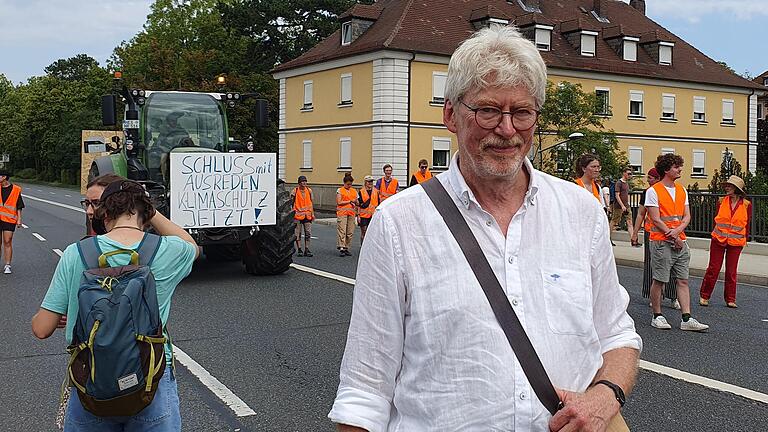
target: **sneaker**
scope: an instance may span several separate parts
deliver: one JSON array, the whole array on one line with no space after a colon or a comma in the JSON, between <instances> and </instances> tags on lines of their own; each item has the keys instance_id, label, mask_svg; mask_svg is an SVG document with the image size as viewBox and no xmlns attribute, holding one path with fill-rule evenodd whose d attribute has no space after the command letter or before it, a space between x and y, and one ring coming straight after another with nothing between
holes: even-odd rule
<instances>
[{"instance_id":1,"label":"sneaker","mask_svg":"<svg viewBox=\"0 0 768 432\"><path fill-rule=\"evenodd\" d=\"M681 330L688 331L699 331L699 332L707 330L709 327L708 325L700 323L696 319L691 317L688 321L682 321L680 326Z\"/></svg>"},{"instance_id":2,"label":"sneaker","mask_svg":"<svg viewBox=\"0 0 768 432\"><path fill-rule=\"evenodd\" d=\"M339 256L341 257L345 257L346 255L345 250L343 249L339 249Z\"/></svg>"},{"instance_id":3,"label":"sneaker","mask_svg":"<svg viewBox=\"0 0 768 432\"><path fill-rule=\"evenodd\" d=\"M671 307L677 310L680 310L681 308L679 301L677 299L673 299L671 303Z\"/></svg>"},{"instance_id":4,"label":"sneaker","mask_svg":"<svg viewBox=\"0 0 768 432\"><path fill-rule=\"evenodd\" d=\"M732 308L738 308L737 304L734 302L729 302L725 305L727 305L727 307Z\"/></svg>"},{"instance_id":5,"label":"sneaker","mask_svg":"<svg viewBox=\"0 0 768 432\"><path fill-rule=\"evenodd\" d=\"M6 264L4 267L4 274L10 274L12 273L11 269L11 265L10 264Z\"/></svg>"},{"instance_id":6,"label":"sneaker","mask_svg":"<svg viewBox=\"0 0 768 432\"><path fill-rule=\"evenodd\" d=\"M304 254L301 248L298 248L297 255L299 257L305 256L304 255Z\"/></svg>"},{"instance_id":7,"label":"sneaker","mask_svg":"<svg viewBox=\"0 0 768 432\"><path fill-rule=\"evenodd\" d=\"M706 307L709 306L709 300L704 298L702 298L700 297L699 301L699 305L702 306Z\"/></svg>"},{"instance_id":8,"label":"sneaker","mask_svg":"<svg viewBox=\"0 0 768 432\"><path fill-rule=\"evenodd\" d=\"M312 252L308 249L306 249L304 253L304 256L307 257L311 257L313 256Z\"/></svg>"},{"instance_id":9,"label":"sneaker","mask_svg":"<svg viewBox=\"0 0 768 432\"><path fill-rule=\"evenodd\" d=\"M651 324L652 327L659 329L663 329L667 330L672 328L670 324L667 321L664 316L659 316L657 317L652 319Z\"/></svg>"},{"instance_id":10,"label":"sneaker","mask_svg":"<svg viewBox=\"0 0 768 432\"><path fill-rule=\"evenodd\" d=\"M344 252L346 256L352 256L352 254L348 249L344 249Z\"/></svg>"}]
</instances>

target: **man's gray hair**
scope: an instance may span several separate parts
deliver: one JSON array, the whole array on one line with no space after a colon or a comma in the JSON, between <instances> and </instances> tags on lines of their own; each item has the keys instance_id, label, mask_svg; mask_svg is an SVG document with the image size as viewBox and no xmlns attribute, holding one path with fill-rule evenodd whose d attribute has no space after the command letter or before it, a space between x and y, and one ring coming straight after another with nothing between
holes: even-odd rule
<instances>
[{"instance_id":1,"label":"man's gray hair","mask_svg":"<svg viewBox=\"0 0 768 432\"><path fill-rule=\"evenodd\" d=\"M483 89L491 87L514 87L522 85L534 97L537 109L541 108L545 101L547 77L545 63L534 44L522 36L514 27L491 26L477 32L470 38L464 41L453 54L450 60L445 90L445 99L457 103L458 99L471 89Z\"/></svg>"}]
</instances>

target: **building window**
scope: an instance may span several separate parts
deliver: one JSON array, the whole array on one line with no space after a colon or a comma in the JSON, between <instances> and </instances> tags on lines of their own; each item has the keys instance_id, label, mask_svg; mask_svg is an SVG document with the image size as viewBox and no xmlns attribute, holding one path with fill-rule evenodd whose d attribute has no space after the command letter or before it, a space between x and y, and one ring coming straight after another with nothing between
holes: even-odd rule
<instances>
[{"instance_id":1,"label":"building window","mask_svg":"<svg viewBox=\"0 0 768 432\"><path fill-rule=\"evenodd\" d=\"M311 110L313 107L313 81L304 81L304 101L302 109L307 110Z\"/></svg>"},{"instance_id":2,"label":"building window","mask_svg":"<svg viewBox=\"0 0 768 432\"><path fill-rule=\"evenodd\" d=\"M764 78L763 80L763 84L764 86L768 86L768 78Z\"/></svg>"},{"instance_id":3,"label":"building window","mask_svg":"<svg viewBox=\"0 0 768 432\"><path fill-rule=\"evenodd\" d=\"M659 64L664 65L672 65L672 45L659 44Z\"/></svg>"},{"instance_id":4,"label":"building window","mask_svg":"<svg viewBox=\"0 0 768 432\"><path fill-rule=\"evenodd\" d=\"M706 98L701 96L694 96L693 120L698 122L702 122L706 121L705 106Z\"/></svg>"},{"instance_id":5,"label":"building window","mask_svg":"<svg viewBox=\"0 0 768 432\"><path fill-rule=\"evenodd\" d=\"M312 140L305 140L302 142L303 152L303 156L302 169L312 169Z\"/></svg>"},{"instance_id":6,"label":"building window","mask_svg":"<svg viewBox=\"0 0 768 432\"><path fill-rule=\"evenodd\" d=\"M341 74L341 96L340 105L352 105L352 74Z\"/></svg>"},{"instance_id":7,"label":"building window","mask_svg":"<svg viewBox=\"0 0 768 432\"><path fill-rule=\"evenodd\" d=\"M433 151L432 158L432 162L433 168L447 168L450 160L450 148L451 142L450 138L438 137L433 137L432 142Z\"/></svg>"},{"instance_id":8,"label":"building window","mask_svg":"<svg viewBox=\"0 0 768 432\"><path fill-rule=\"evenodd\" d=\"M551 35L553 28L548 26L539 26L537 25L535 29L535 44L537 48L542 51L551 51Z\"/></svg>"},{"instance_id":9,"label":"building window","mask_svg":"<svg viewBox=\"0 0 768 432\"><path fill-rule=\"evenodd\" d=\"M722 102L722 123L727 124L734 124L734 100L725 100L725 98Z\"/></svg>"},{"instance_id":10,"label":"building window","mask_svg":"<svg viewBox=\"0 0 768 432\"><path fill-rule=\"evenodd\" d=\"M610 90L606 88L596 88L595 92L597 100L597 105L595 113L598 115L607 116L611 116L610 107Z\"/></svg>"},{"instance_id":11,"label":"building window","mask_svg":"<svg viewBox=\"0 0 768 432\"><path fill-rule=\"evenodd\" d=\"M692 175L697 176L706 176L705 169L705 150L701 150L693 149Z\"/></svg>"},{"instance_id":12,"label":"building window","mask_svg":"<svg viewBox=\"0 0 768 432\"><path fill-rule=\"evenodd\" d=\"M445 87L447 76L447 72L433 72L432 87L432 103L439 104L443 104L444 102Z\"/></svg>"},{"instance_id":13,"label":"building window","mask_svg":"<svg viewBox=\"0 0 768 432\"><path fill-rule=\"evenodd\" d=\"M643 100L644 92L642 91L630 90L630 117L643 117Z\"/></svg>"},{"instance_id":14,"label":"building window","mask_svg":"<svg viewBox=\"0 0 768 432\"><path fill-rule=\"evenodd\" d=\"M662 147L661 152L662 155L667 154L673 154L675 153L675 149L673 148L663 148Z\"/></svg>"},{"instance_id":15,"label":"building window","mask_svg":"<svg viewBox=\"0 0 768 432\"><path fill-rule=\"evenodd\" d=\"M581 37L581 55L584 56L594 57L596 48L596 33L592 32L582 32Z\"/></svg>"},{"instance_id":16,"label":"building window","mask_svg":"<svg viewBox=\"0 0 768 432\"><path fill-rule=\"evenodd\" d=\"M757 104L757 118L759 119L763 119L763 105L761 104Z\"/></svg>"},{"instance_id":17,"label":"building window","mask_svg":"<svg viewBox=\"0 0 768 432\"><path fill-rule=\"evenodd\" d=\"M340 148L339 169L351 169L351 137L341 137L340 140Z\"/></svg>"},{"instance_id":18,"label":"building window","mask_svg":"<svg viewBox=\"0 0 768 432\"><path fill-rule=\"evenodd\" d=\"M663 101L662 106L662 119L671 119L669 120L675 119L675 95L671 94L662 94Z\"/></svg>"},{"instance_id":19,"label":"building window","mask_svg":"<svg viewBox=\"0 0 768 432\"><path fill-rule=\"evenodd\" d=\"M642 157L643 149L640 147L629 147L628 150L629 163L632 170L633 174L643 174Z\"/></svg>"},{"instance_id":20,"label":"building window","mask_svg":"<svg viewBox=\"0 0 768 432\"><path fill-rule=\"evenodd\" d=\"M623 59L627 61L637 61L637 40L623 39Z\"/></svg>"},{"instance_id":21,"label":"building window","mask_svg":"<svg viewBox=\"0 0 768 432\"><path fill-rule=\"evenodd\" d=\"M349 45L352 41L352 24L351 22L347 22L342 24L341 32L342 34L342 45Z\"/></svg>"}]
</instances>

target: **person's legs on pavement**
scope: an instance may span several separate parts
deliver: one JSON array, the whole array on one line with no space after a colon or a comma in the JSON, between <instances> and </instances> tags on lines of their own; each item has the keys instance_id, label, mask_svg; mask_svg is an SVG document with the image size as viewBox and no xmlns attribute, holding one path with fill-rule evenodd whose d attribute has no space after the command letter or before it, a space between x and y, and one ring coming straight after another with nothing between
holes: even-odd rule
<instances>
[{"instance_id":1,"label":"person's legs on pavement","mask_svg":"<svg viewBox=\"0 0 768 432\"><path fill-rule=\"evenodd\" d=\"M2 244L4 261L4 273L9 274L11 273L11 264L13 252L12 247L12 241L14 232L10 230L5 230L7 231L2 231Z\"/></svg>"},{"instance_id":2,"label":"person's legs on pavement","mask_svg":"<svg viewBox=\"0 0 768 432\"><path fill-rule=\"evenodd\" d=\"M699 304L703 306L709 306L709 300L716 284L721 269L726 248L714 239L712 239L710 245L709 263L700 288L700 297Z\"/></svg>"},{"instance_id":3,"label":"person's legs on pavement","mask_svg":"<svg viewBox=\"0 0 768 432\"><path fill-rule=\"evenodd\" d=\"M161 379L153 402L138 414L130 418L125 427L124 432L181 432L181 420L179 408L179 399L176 379L173 374L171 368L167 367Z\"/></svg>"},{"instance_id":4,"label":"person's legs on pavement","mask_svg":"<svg viewBox=\"0 0 768 432\"><path fill-rule=\"evenodd\" d=\"M345 256L344 249L344 243L346 235L346 220L345 216L337 216L337 248L339 251L340 256Z\"/></svg>"},{"instance_id":5,"label":"person's legs on pavement","mask_svg":"<svg viewBox=\"0 0 768 432\"><path fill-rule=\"evenodd\" d=\"M295 240L297 252L297 256L301 257L301 256L305 255L300 245L301 232L302 222L303 221L294 221L295 223Z\"/></svg>"},{"instance_id":6,"label":"person's legs on pavement","mask_svg":"<svg viewBox=\"0 0 768 432\"><path fill-rule=\"evenodd\" d=\"M345 252L348 257L352 255L349 249L351 245L353 237L356 224L356 220L355 216L347 216L346 224L347 224L346 230L345 245Z\"/></svg>"},{"instance_id":7,"label":"person's legs on pavement","mask_svg":"<svg viewBox=\"0 0 768 432\"><path fill-rule=\"evenodd\" d=\"M651 322L652 327L660 329L671 329L671 326L661 312L661 303L662 291L664 284L668 282L670 273L671 261L671 249L667 242L657 241L650 241L649 244L651 256L652 281L650 289L650 295L653 318Z\"/></svg>"},{"instance_id":8,"label":"person's legs on pavement","mask_svg":"<svg viewBox=\"0 0 768 432\"><path fill-rule=\"evenodd\" d=\"M733 308L737 307L736 302L737 278L737 272L739 257L744 247L738 246L727 246L726 249L725 279L724 298L727 306Z\"/></svg>"},{"instance_id":9,"label":"person's legs on pavement","mask_svg":"<svg viewBox=\"0 0 768 432\"><path fill-rule=\"evenodd\" d=\"M311 221L306 221L308 222L302 223L304 230L304 257L312 257L313 255L309 248L311 239L311 228L312 224Z\"/></svg>"}]
</instances>

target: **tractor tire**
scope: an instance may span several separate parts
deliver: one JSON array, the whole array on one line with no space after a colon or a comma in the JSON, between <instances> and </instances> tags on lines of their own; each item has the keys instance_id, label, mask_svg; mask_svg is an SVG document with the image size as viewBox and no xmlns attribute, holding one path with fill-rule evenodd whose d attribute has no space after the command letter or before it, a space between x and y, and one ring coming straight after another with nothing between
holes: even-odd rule
<instances>
[{"instance_id":1,"label":"tractor tire","mask_svg":"<svg viewBox=\"0 0 768 432\"><path fill-rule=\"evenodd\" d=\"M290 194L283 180L277 180L277 212L275 225L259 227L258 232L242 242L242 259L246 272L253 275L274 275L283 273L288 270L292 262L292 256L294 252L295 236L294 213Z\"/></svg>"},{"instance_id":2,"label":"tractor tire","mask_svg":"<svg viewBox=\"0 0 768 432\"><path fill-rule=\"evenodd\" d=\"M231 262L239 260L241 256L241 249L240 245L209 245L203 246L203 251L207 259L213 262Z\"/></svg>"}]
</instances>

